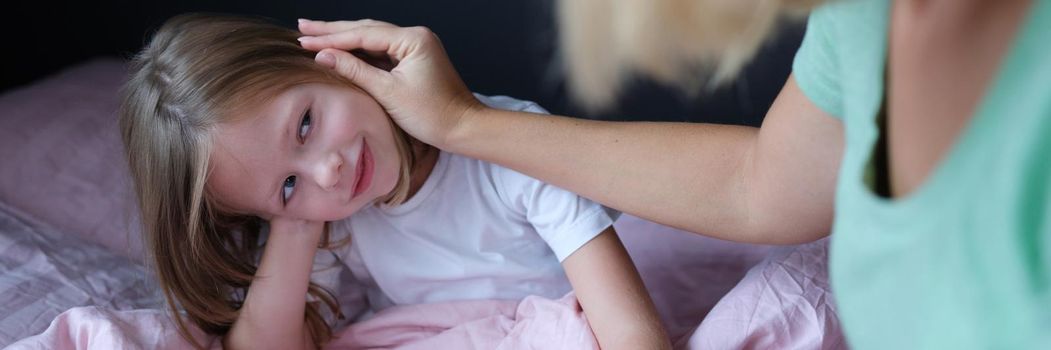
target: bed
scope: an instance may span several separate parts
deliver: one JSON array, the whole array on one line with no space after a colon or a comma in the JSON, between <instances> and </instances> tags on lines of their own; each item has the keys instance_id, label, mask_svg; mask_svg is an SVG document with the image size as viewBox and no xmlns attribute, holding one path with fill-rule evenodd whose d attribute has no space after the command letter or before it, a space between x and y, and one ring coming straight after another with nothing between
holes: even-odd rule
<instances>
[{"instance_id":1,"label":"bed","mask_svg":"<svg viewBox=\"0 0 1051 350\"><path fill-rule=\"evenodd\" d=\"M144 262L129 181L116 126L117 90L126 73L124 61L114 58L96 58L0 95L0 347L25 348L180 348L188 346L175 332L163 309L163 299ZM773 247L733 243L691 234L626 215L615 224L655 300L669 334L678 348L715 349L757 348L780 349L839 349L847 346L839 330L834 303L827 284L827 243L823 240L799 246ZM334 347L352 348L381 347L427 348L427 344L467 344L416 342L434 336L452 337L456 328L468 337L510 324L497 348L529 348L525 340L544 340L544 348L559 348L537 326L546 324L537 317L530 326L522 315L525 302L517 305L473 304L422 306L365 325L353 326L341 333L358 342L335 343ZM446 324L439 332L415 335L411 341L376 343L383 336L405 340L408 322L423 322L406 314L467 309L496 321L466 330L446 317L430 321ZM547 307L574 307L568 300L535 300L532 313ZM519 329L518 339L508 343L508 330ZM578 331L590 331L584 322ZM570 312L564 317L580 317Z\"/></svg>"}]
</instances>

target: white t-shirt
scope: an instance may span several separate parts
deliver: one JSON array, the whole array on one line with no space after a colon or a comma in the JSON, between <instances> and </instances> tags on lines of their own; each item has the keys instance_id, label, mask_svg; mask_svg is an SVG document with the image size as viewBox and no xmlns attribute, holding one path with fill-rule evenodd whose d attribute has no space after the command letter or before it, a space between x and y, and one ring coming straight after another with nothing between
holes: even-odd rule
<instances>
[{"instance_id":1,"label":"white t-shirt","mask_svg":"<svg viewBox=\"0 0 1051 350\"><path fill-rule=\"evenodd\" d=\"M419 191L403 204L391 207L384 205L366 207L347 219L332 224L332 241L351 235L351 243L332 250L319 250L313 280L339 295L338 265L349 267L357 286L343 288L363 288L373 312L393 305L481 299L520 299L530 295L557 298L572 290L560 262L614 223L619 213L575 194L497 165L441 151L435 167ZM503 97L477 96L481 101L494 107L539 113L547 113L534 103Z\"/></svg>"}]
</instances>

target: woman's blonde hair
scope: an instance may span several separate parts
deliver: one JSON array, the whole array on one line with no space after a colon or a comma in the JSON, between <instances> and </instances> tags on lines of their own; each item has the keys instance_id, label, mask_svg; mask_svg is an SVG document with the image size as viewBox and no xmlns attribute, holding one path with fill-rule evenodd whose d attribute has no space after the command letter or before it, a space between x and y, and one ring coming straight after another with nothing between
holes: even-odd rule
<instances>
[{"instance_id":1,"label":"woman's blonde hair","mask_svg":"<svg viewBox=\"0 0 1051 350\"><path fill-rule=\"evenodd\" d=\"M630 73L641 73L664 83L675 84L687 90L695 90L705 81L711 86L731 80L753 56L783 18L801 17L824 0L561 0L559 4L560 48L570 91L583 106L593 110L612 103Z\"/></svg>"},{"instance_id":2,"label":"woman's blonde hair","mask_svg":"<svg viewBox=\"0 0 1051 350\"><path fill-rule=\"evenodd\" d=\"M120 128L140 210L147 251L180 332L195 346L202 347L190 335L179 310L193 323L210 334L224 335L235 321L256 271L264 222L257 217L225 212L206 188L213 133L218 125L244 109L259 105L292 86L305 83L351 84L338 74L315 63L311 52L299 47L298 32L259 19L203 14L188 14L172 18L158 30L151 41L133 60L130 77L124 88L120 117ZM414 162L410 141L401 129L393 126L396 142L402 160L400 177L394 191L381 201L391 204L401 203L408 194L409 174ZM305 320L313 340L319 346L331 338L331 327L322 316L318 302L307 303ZM339 315L339 304L332 295L312 282L308 294L328 306L334 315ZM323 245L329 244L325 234Z\"/></svg>"}]
</instances>

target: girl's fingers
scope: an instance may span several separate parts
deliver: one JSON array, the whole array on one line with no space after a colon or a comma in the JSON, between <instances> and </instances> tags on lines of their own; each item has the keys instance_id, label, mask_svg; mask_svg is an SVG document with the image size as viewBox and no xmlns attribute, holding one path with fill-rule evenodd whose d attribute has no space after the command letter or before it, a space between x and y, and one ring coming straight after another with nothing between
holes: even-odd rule
<instances>
[{"instance_id":1,"label":"girl's fingers","mask_svg":"<svg viewBox=\"0 0 1051 350\"><path fill-rule=\"evenodd\" d=\"M305 35L323 35L335 33L358 27L369 26L381 26L394 27L394 25L387 22L369 19L353 21L318 21L303 19L299 19L298 23L298 27L301 33Z\"/></svg>"}]
</instances>

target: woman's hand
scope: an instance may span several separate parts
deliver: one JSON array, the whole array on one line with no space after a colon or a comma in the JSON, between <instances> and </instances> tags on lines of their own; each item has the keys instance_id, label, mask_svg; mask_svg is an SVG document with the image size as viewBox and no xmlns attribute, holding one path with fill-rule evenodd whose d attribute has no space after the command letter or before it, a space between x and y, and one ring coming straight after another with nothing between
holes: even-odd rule
<instances>
[{"instance_id":1,"label":"woman's hand","mask_svg":"<svg viewBox=\"0 0 1051 350\"><path fill-rule=\"evenodd\" d=\"M367 20L333 22L300 20L299 30L307 36L300 38L303 48L320 52L316 56L317 62L334 69L373 96L402 128L421 141L444 148L470 110L484 108L466 87L450 62L437 36L425 27L402 28L389 23ZM373 59L380 58L388 60L394 66L388 71L369 64L349 52L354 52Z\"/></svg>"}]
</instances>

